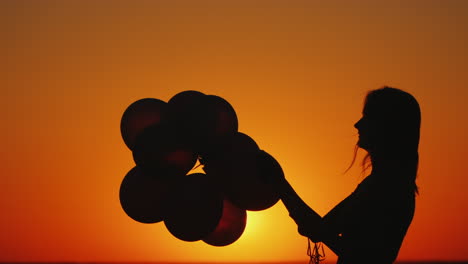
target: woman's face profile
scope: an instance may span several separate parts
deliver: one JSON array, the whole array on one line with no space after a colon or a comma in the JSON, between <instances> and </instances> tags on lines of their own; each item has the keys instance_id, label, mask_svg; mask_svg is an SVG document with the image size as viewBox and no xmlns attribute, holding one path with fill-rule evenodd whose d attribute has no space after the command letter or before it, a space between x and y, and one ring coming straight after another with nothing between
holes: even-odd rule
<instances>
[{"instance_id":1,"label":"woman's face profile","mask_svg":"<svg viewBox=\"0 0 468 264\"><path fill-rule=\"evenodd\" d=\"M353 125L358 131L359 137L357 145L361 148L369 152L374 152L381 151L386 149L385 142L389 140L387 139L388 133L394 129L388 115L382 113L388 112L388 110L383 108L380 106L375 107L375 103L366 103L363 110L361 119L360 119Z\"/></svg>"},{"instance_id":2,"label":"woman's face profile","mask_svg":"<svg viewBox=\"0 0 468 264\"><path fill-rule=\"evenodd\" d=\"M362 116L354 125L354 126L358 131L358 136L359 136L357 145L362 148L367 150L369 145L369 141L367 137L368 136L367 133L368 122L365 117L366 116Z\"/></svg>"}]
</instances>

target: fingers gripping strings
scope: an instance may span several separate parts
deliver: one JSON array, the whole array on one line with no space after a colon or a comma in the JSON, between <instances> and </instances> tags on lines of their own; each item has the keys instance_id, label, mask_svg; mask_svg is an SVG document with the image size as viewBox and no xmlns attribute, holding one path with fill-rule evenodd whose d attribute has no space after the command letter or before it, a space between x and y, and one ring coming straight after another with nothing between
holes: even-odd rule
<instances>
[{"instance_id":1,"label":"fingers gripping strings","mask_svg":"<svg viewBox=\"0 0 468 264\"><path fill-rule=\"evenodd\" d=\"M319 264L321 260L322 261L325 260L325 253L324 249L323 244L319 242L315 243L313 249L312 249L311 245L311 241L308 237L308 244L307 255L310 257L309 264Z\"/></svg>"}]
</instances>

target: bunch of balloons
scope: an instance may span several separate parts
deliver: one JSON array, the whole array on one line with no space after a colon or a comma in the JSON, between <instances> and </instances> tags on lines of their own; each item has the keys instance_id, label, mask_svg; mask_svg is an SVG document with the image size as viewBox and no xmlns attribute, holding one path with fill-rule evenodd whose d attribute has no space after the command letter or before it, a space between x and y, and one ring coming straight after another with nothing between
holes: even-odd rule
<instances>
[{"instance_id":1,"label":"bunch of balloons","mask_svg":"<svg viewBox=\"0 0 468 264\"><path fill-rule=\"evenodd\" d=\"M261 149L251 137L238 131L238 120L235 110L225 99L214 95L207 95L198 91L183 91L172 97L167 103L159 99L145 98L132 103L123 114L120 127L123 140L132 153L136 166L129 171L121 183L119 196L121 205L127 215L138 222L147 223L155 223L163 221L169 232L179 239L186 241L196 241L201 240L213 246L226 246L236 241L244 232L247 217L246 210L260 211L271 207L279 200L279 196L265 179L272 173L279 177L285 176L279 164L271 155ZM198 161L205 173L190 173Z\"/></svg>"}]
</instances>

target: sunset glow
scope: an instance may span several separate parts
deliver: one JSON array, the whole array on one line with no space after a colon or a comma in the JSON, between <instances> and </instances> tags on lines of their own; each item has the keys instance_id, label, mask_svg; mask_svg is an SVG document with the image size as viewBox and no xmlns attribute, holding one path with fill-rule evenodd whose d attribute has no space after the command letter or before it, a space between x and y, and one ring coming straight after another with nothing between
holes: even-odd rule
<instances>
[{"instance_id":1,"label":"sunset glow","mask_svg":"<svg viewBox=\"0 0 468 264\"><path fill-rule=\"evenodd\" d=\"M399 260L468 260L468 210L466 164L468 153L468 112L466 106L468 95L468 1L370 1L344 1L112 1L3 1L0 5L2 67L0 73L2 123L0 133L3 143L0 151L2 190L0 194L0 261L166 261L170 262L195 261L227 262L254 261L307 261L307 239L299 235L296 227L281 202L264 211L247 213L247 226L239 241L225 247L214 247L201 242L184 242L172 236L162 223L141 224L128 217L119 204L119 188L123 178L134 165L131 153L123 141L119 129L122 114L129 105L138 99L151 97L166 101L180 91L195 90L225 98L236 110L240 131L254 138L259 146L275 157L281 165L288 180L302 198L322 216L349 194L364 177L359 164L365 153L361 150L352 169L343 174L352 161L357 134L353 125L361 116L363 101L367 91L387 85L408 91L418 99L422 110L422 119L418 184L420 188L415 217L399 254ZM337 259L327 248L327 260Z\"/></svg>"}]
</instances>

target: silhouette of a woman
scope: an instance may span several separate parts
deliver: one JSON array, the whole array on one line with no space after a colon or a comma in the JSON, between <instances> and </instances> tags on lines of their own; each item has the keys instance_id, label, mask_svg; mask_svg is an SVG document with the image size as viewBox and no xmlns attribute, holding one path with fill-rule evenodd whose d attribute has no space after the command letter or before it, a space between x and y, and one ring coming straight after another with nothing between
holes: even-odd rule
<instances>
[{"instance_id":1,"label":"silhouette of a woman","mask_svg":"<svg viewBox=\"0 0 468 264\"><path fill-rule=\"evenodd\" d=\"M360 134L357 146L368 152L365 161L370 159L372 169L370 174L362 181L352 193L323 217L320 216L303 202L284 178L271 179L280 193L282 201L297 224L299 233L309 238L315 242L322 242L330 248L338 257L338 264L363 263L373 263L380 264L393 263L397 257L401 245L414 214L415 208L415 196L418 190L415 182L418 168L418 151L421 115L419 105L415 98L408 93L388 86L369 92L366 97L361 119L354 125Z\"/></svg>"}]
</instances>

